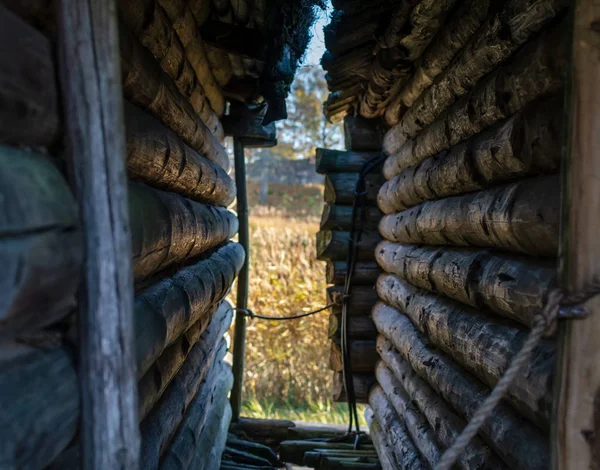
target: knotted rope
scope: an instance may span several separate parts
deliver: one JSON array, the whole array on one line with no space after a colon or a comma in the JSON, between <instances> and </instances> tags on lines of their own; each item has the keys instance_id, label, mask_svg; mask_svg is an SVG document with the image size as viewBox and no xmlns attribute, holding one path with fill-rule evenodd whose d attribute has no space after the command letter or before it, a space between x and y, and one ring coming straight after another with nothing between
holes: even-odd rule
<instances>
[{"instance_id":1,"label":"knotted rope","mask_svg":"<svg viewBox=\"0 0 600 470\"><path fill-rule=\"evenodd\" d=\"M581 291L571 294L567 294L561 289L553 289L548 295L546 303L542 311L534 316L530 333L522 348L514 357L509 367L481 406L474 414L469 422L455 441L444 453L435 468L437 470L450 470L452 466L484 423L491 415L498 404L503 398L523 367L528 361L532 353L544 336L550 336L555 332L558 319L560 315L561 309L580 305L596 295L600 294L600 283L592 283ZM582 312L578 311L579 316L583 316Z\"/></svg>"}]
</instances>

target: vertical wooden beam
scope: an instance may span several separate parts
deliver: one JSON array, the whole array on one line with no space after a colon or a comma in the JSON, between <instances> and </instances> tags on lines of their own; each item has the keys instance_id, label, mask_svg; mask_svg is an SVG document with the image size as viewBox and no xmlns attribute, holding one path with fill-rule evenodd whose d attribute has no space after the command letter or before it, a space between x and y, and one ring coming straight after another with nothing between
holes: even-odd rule
<instances>
[{"instance_id":1,"label":"vertical wooden beam","mask_svg":"<svg viewBox=\"0 0 600 470\"><path fill-rule=\"evenodd\" d=\"M246 332L246 317L244 311L248 306L249 264L249 238L248 209L244 145L241 137L234 137L235 176L237 191L237 210L239 222L239 229L238 234L239 242L245 250L246 256L243 266L239 274L237 284L237 295L236 304L237 310L235 318L233 360L232 366L234 378L233 387L231 391L230 401L232 408L232 422L239 421L242 402L242 391L244 371Z\"/></svg>"},{"instance_id":2,"label":"vertical wooden beam","mask_svg":"<svg viewBox=\"0 0 600 470\"><path fill-rule=\"evenodd\" d=\"M600 15L600 0L575 0L571 77L568 97L570 113L568 147L565 168L565 185L563 209L564 218L561 269L563 286L572 292L579 290L591 281L600 279ZM553 438L553 468L563 470L596 469L600 466L600 297L596 297L585 304L591 313L587 319L564 321L560 328Z\"/></svg>"},{"instance_id":3,"label":"vertical wooden beam","mask_svg":"<svg viewBox=\"0 0 600 470\"><path fill-rule=\"evenodd\" d=\"M115 0L59 0L58 5L59 30L58 37L58 51L68 159L79 204L85 236L86 267L79 308L80 345L81 431L83 469L139 469L138 457L140 444L137 414L137 393L133 341L133 285L129 220L127 207L124 124L118 41L117 13Z\"/></svg>"}]
</instances>

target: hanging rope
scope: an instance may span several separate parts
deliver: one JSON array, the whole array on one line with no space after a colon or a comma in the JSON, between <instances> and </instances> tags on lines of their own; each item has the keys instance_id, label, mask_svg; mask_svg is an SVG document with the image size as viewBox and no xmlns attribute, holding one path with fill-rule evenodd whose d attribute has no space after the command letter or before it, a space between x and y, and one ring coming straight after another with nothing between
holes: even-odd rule
<instances>
[{"instance_id":1,"label":"hanging rope","mask_svg":"<svg viewBox=\"0 0 600 470\"><path fill-rule=\"evenodd\" d=\"M541 312L533 317L533 323L530 333L522 348L514 357L511 364L482 405L476 412L458 437L442 456L435 468L437 470L450 470L452 466L484 423L491 415L498 404L504 397L525 364L527 364L533 351L537 346L543 337L554 334L561 309L576 306L588 300L596 295L600 294L600 284L593 282L590 286L579 292L572 294L567 294L561 289L552 290L549 294L545 305ZM581 311L578 316L582 316Z\"/></svg>"},{"instance_id":2,"label":"hanging rope","mask_svg":"<svg viewBox=\"0 0 600 470\"><path fill-rule=\"evenodd\" d=\"M318 309L313 311L300 314L292 315L294 316L278 317L268 316L256 314L250 309L235 308L231 308L230 311L240 312L250 319L259 319L273 321L281 321L294 320L303 318L311 316L324 311L332 307L341 303L341 301L335 301L337 302L332 302Z\"/></svg>"}]
</instances>

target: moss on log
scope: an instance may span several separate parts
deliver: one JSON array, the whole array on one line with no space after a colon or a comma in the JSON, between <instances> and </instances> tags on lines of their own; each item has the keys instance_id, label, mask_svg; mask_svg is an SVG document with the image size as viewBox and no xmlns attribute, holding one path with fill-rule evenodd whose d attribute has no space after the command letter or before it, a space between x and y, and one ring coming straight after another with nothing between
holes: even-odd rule
<instances>
[{"instance_id":1,"label":"moss on log","mask_svg":"<svg viewBox=\"0 0 600 470\"><path fill-rule=\"evenodd\" d=\"M237 233L238 225L237 217L225 209L190 201L176 194L155 190L145 185L132 183L129 187L130 220L132 239L134 278L139 281L169 266L197 256L224 243Z\"/></svg>"},{"instance_id":2,"label":"moss on log","mask_svg":"<svg viewBox=\"0 0 600 470\"><path fill-rule=\"evenodd\" d=\"M556 257L558 246L559 212L559 178L554 176L522 180L508 185L498 186L476 193L451 197L445 199L427 202L411 208L397 214L384 216L379 227L380 234L388 240L401 243L489 247L540 256Z\"/></svg>"},{"instance_id":3,"label":"moss on log","mask_svg":"<svg viewBox=\"0 0 600 470\"><path fill-rule=\"evenodd\" d=\"M386 214L405 209L425 201L484 189L494 184L539 174L556 172L559 166L560 156L560 131L562 123L562 97L556 96L551 99L533 104L520 113L492 128L435 156L426 158L414 166L408 166L411 162L402 159L408 155L400 153L388 158L384 166L384 175L388 180L381 188L378 197L378 205Z\"/></svg>"},{"instance_id":4,"label":"moss on log","mask_svg":"<svg viewBox=\"0 0 600 470\"><path fill-rule=\"evenodd\" d=\"M499 254L485 250L425 247L395 244L384 240L376 250L376 259L380 266L387 272L395 274L414 286L451 298L470 306L488 309L500 315L514 320L530 327L533 316L542 309L547 292L556 284L556 260L538 260L530 258Z\"/></svg>"},{"instance_id":5,"label":"moss on log","mask_svg":"<svg viewBox=\"0 0 600 470\"><path fill-rule=\"evenodd\" d=\"M352 281L352 285L373 285L381 271L377 263L373 261L358 261L355 266ZM345 278L347 267L347 261L328 261L326 268L326 280L327 284L341 285L345 282Z\"/></svg>"},{"instance_id":6,"label":"moss on log","mask_svg":"<svg viewBox=\"0 0 600 470\"><path fill-rule=\"evenodd\" d=\"M133 105L125 103L127 167L130 178L144 182L154 187L179 194L193 200L227 207L232 203L236 195L235 184L223 168L202 156L186 144L172 131L163 125L155 118Z\"/></svg>"},{"instance_id":7,"label":"moss on log","mask_svg":"<svg viewBox=\"0 0 600 470\"><path fill-rule=\"evenodd\" d=\"M373 319L380 334L387 338L421 378L427 381L434 390L465 420L470 419L491 390L462 369L446 356L430 346L412 323L410 319L392 307L380 303L373 309ZM495 409L491 416L483 425L479 434L494 450L511 469L547 469L549 464L549 446L544 433L506 404L500 404Z\"/></svg>"},{"instance_id":8,"label":"moss on log","mask_svg":"<svg viewBox=\"0 0 600 470\"><path fill-rule=\"evenodd\" d=\"M511 360L521 349L528 335L527 330L489 315L485 312L416 288L395 276L387 274L380 277L377 284L377 290L380 298L406 315L432 344L453 358L456 362L492 388L502 376L510 364ZM535 349L529 362L514 381L505 398L514 405L520 412L542 428L547 428L552 405L552 384L555 355L554 342L546 341Z\"/></svg>"},{"instance_id":9,"label":"moss on log","mask_svg":"<svg viewBox=\"0 0 600 470\"><path fill-rule=\"evenodd\" d=\"M555 17L569 3L564 0L512 0L504 5L502 11L492 14L474 35L471 41L464 47L448 69L437 79L435 83L418 98L402 117L399 123L386 134L384 141L384 151L388 154L396 153L406 140L415 137L419 132L439 118L455 101L469 92L479 80L512 55L523 44ZM559 79L565 63L566 56L560 46L568 41L561 35L566 32L564 22L543 32L541 36L521 50L509 64L499 68L492 75L500 73L508 80L506 89L497 91L501 93L516 92L516 96L523 92L530 94L547 79L549 72ZM519 71L525 73L530 81L526 89L518 90L509 84L512 80L510 73ZM517 35L514 38L511 34L513 29ZM522 80L520 86L526 85Z\"/></svg>"},{"instance_id":10,"label":"moss on log","mask_svg":"<svg viewBox=\"0 0 600 470\"><path fill-rule=\"evenodd\" d=\"M326 175L325 181L324 198L325 203L341 205L351 205L354 201L356 185L359 178L359 173L333 173ZM381 174L374 172L365 176L365 180L366 199L368 203L372 203L376 201L378 191L385 180Z\"/></svg>"},{"instance_id":11,"label":"moss on log","mask_svg":"<svg viewBox=\"0 0 600 470\"><path fill-rule=\"evenodd\" d=\"M391 342L383 336L380 335L377 340L377 350L385 364L394 377L406 392L411 404L416 406L422 414L435 434L439 444L445 448L449 447L459 435L466 424L465 420L457 415L426 381L419 377L404 358L397 352ZM461 454L457 462L458 467L464 470L480 468L507 469L506 465L496 457L492 450L476 435ZM385 382L387 377L381 378L381 373L378 365L376 374L380 383ZM389 390L389 386L381 384L385 390Z\"/></svg>"},{"instance_id":12,"label":"moss on log","mask_svg":"<svg viewBox=\"0 0 600 470\"><path fill-rule=\"evenodd\" d=\"M392 405L398 417L404 424L409 435L423 458L432 469L441 457L441 450L436 435L414 402L413 403L401 384L393 375L385 363L380 361L377 365L375 375L379 385L385 394L389 403Z\"/></svg>"},{"instance_id":13,"label":"moss on log","mask_svg":"<svg viewBox=\"0 0 600 470\"><path fill-rule=\"evenodd\" d=\"M350 232L325 230L317 233L317 259L323 261L339 261L346 260L349 256L349 250ZM358 247L357 254L358 259L368 261L374 259L374 251L377 245L381 240L381 236L376 232L366 232L361 235L360 243L354 245Z\"/></svg>"},{"instance_id":14,"label":"moss on log","mask_svg":"<svg viewBox=\"0 0 600 470\"><path fill-rule=\"evenodd\" d=\"M358 403L367 403L369 391L375 383L375 378L373 374L354 373L352 378L354 386L355 396ZM333 372L333 376L332 397L334 402L347 402L347 397L343 381L342 373L338 372Z\"/></svg>"},{"instance_id":15,"label":"moss on log","mask_svg":"<svg viewBox=\"0 0 600 470\"><path fill-rule=\"evenodd\" d=\"M375 339L369 340L351 339L348 344L352 369L352 373L373 373L378 359L375 343ZM343 371L342 353L340 345L332 341L330 344L330 349L329 368L334 371L339 372Z\"/></svg>"},{"instance_id":16,"label":"moss on log","mask_svg":"<svg viewBox=\"0 0 600 470\"><path fill-rule=\"evenodd\" d=\"M376 385L370 392L368 402L375 416L381 424L386 433L388 441L392 449L393 454L401 469L406 470L423 470L428 468L428 464L423 461L419 452L408 432L403 417L398 415L393 408L380 385Z\"/></svg>"},{"instance_id":17,"label":"moss on log","mask_svg":"<svg viewBox=\"0 0 600 470\"><path fill-rule=\"evenodd\" d=\"M371 319L367 316L353 316L348 318L348 335L351 340L375 340L377 333L377 331ZM341 314L331 314L329 318L328 333L328 338L339 344L341 340Z\"/></svg>"}]
</instances>

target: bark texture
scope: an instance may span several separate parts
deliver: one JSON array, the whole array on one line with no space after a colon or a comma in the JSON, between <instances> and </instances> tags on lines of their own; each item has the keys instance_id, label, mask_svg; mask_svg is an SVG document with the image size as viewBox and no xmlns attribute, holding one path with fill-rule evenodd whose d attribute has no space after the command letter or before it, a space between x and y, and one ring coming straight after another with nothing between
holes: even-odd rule
<instances>
[{"instance_id":1,"label":"bark texture","mask_svg":"<svg viewBox=\"0 0 600 470\"><path fill-rule=\"evenodd\" d=\"M399 470L398 464L395 459L392 449L387 439L386 433L378 419L374 415L373 410L367 405L365 412L365 418L369 427L370 433L381 464L382 468L392 470Z\"/></svg>"}]
</instances>

